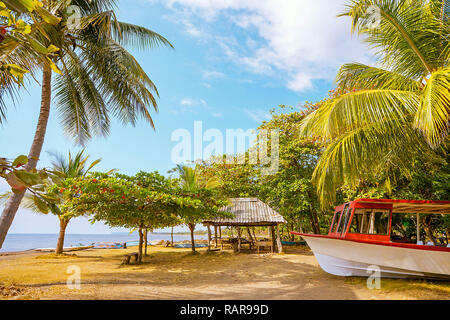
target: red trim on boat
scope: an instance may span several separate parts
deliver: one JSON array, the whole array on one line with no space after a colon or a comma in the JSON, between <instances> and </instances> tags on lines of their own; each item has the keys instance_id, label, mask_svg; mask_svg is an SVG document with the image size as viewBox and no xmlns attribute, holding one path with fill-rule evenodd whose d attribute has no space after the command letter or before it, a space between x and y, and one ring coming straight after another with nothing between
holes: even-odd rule
<instances>
[{"instance_id":1,"label":"red trim on boat","mask_svg":"<svg viewBox=\"0 0 450 320\"><path fill-rule=\"evenodd\" d=\"M444 200L406 200L386 199L357 199L354 202L378 203L399 203L420 204L450 204L450 201Z\"/></svg>"},{"instance_id":2,"label":"red trim on boat","mask_svg":"<svg viewBox=\"0 0 450 320\"><path fill-rule=\"evenodd\" d=\"M294 235L305 236L309 237L322 238L338 240L348 241L369 244L396 247L403 248L420 250L435 251L446 252L450 252L450 248L444 247L430 246L411 244L399 243L383 241L356 239L349 239L332 236L325 235L309 234L305 234L297 232L291 231L290 233Z\"/></svg>"}]
</instances>

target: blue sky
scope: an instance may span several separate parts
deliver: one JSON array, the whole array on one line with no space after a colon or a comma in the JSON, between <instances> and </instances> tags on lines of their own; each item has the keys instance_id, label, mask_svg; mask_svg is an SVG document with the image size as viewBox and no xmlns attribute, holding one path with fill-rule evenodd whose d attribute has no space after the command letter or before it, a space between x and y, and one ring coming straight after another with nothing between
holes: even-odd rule
<instances>
[{"instance_id":1,"label":"blue sky","mask_svg":"<svg viewBox=\"0 0 450 320\"><path fill-rule=\"evenodd\" d=\"M204 129L216 128L225 133L226 129L250 129L258 127L262 120L267 119L269 110L281 104L299 106L304 102L322 99L333 86L334 77L341 63L355 61L368 62L370 58L363 44L355 37L351 37L348 19L335 17L344 9L345 0L166 0L124 0L119 2L118 16L121 20L147 27L165 36L174 45L175 50L163 48L146 51L130 50L136 57L157 86L160 94L158 113L153 112L156 130L141 121L136 127L126 126L113 122L110 137L93 139L86 147L86 151L93 159L102 158L99 170L120 169L122 173L133 174L140 170L166 172L175 166L171 159L171 150L176 144L171 138L172 131L182 128L193 131L194 121L202 121ZM39 111L40 99L40 84L32 83L23 93L19 102L9 108L6 124L0 127L0 148L2 156L11 158L20 154L27 154L32 140ZM43 152L39 166L49 166L49 158L45 151L57 151L65 153L78 149L60 128L57 109L53 107ZM37 215L20 209L11 229L11 233L56 233L58 229L57 218ZM107 233L111 231L101 224L91 225L83 218L72 221L68 228L68 233ZM4 184L0 186L0 191L8 189Z\"/></svg>"}]
</instances>

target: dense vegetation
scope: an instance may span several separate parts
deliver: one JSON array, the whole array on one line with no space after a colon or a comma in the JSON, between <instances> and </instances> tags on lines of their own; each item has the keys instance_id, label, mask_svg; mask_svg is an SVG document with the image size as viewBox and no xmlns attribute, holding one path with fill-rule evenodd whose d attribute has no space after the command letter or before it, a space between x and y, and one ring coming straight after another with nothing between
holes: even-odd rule
<instances>
[{"instance_id":1,"label":"dense vegetation","mask_svg":"<svg viewBox=\"0 0 450 320\"><path fill-rule=\"evenodd\" d=\"M134 123L141 116L153 125L148 107L155 107L156 88L134 58L122 47L131 44L172 46L166 39L148 29L116 21L112 12L114 1L73 1L83 9L84 16L81 27L75 32L67 27L66 1L50 1L51 9L23 0L18 8L10 5L11 1L0 2L2 18L9 29L0 49L6 59L0 70L2 91L14 95L25 74L43 70L42 114L29 156L21 156L14 160L0 159L0 174L11 186L13 191L0 221L0 247L23 195L28 191L30 203L40 212L56 214L60 218L62 234L72 216L88 215L94 221L105 221L108 225L138 229L140 237L139 256L141 260L145 230L184 224L191 230L193 251L195 247L193 235L196 225L206 218L222 215L218 210L231 197L258 197L280 212L288 222L285 231L296 230L306 232L323 233L327 231L332 206L357 198L387 198L450 200L449 128L450 96L450 52L448 2L441 0L351 0L343 16L351 18L353 31L361 35L371 48L376 50L377 67L356 63L344 64L337 75L337 88L321 101L306 104L299 109L283 106L272 110L272 118L258 127L258 142L266 142L265 132L276 129L279 134L279 169L272 175L263 174L264 164L233 164L225 159L251 158L252 148L243 155L221 155L191 166L179 166L172 171L178 176L168 178L156 173L141 172L132 177L111 172L89 174L91 167L84 170L85 160L70 161L66 169L60 166L37 171L36 166L43 143L49 113L52 88L67 132L83 144L94 134L108 134L110 111L125 123ZM430 240L450 233L450 216L435 215L423 217L423 234ZM404 217L394 221L395 232L407 237L415 231L410 218ZM366 13L374 4L380 11L380 24L375 28L369 26L371 19ZM5 106L0 99L0 123L5 117ZM52 72L57 73L55 86L51 86ZM57 246L62 251L62 240Z\"/></svg>"}]
</instances>

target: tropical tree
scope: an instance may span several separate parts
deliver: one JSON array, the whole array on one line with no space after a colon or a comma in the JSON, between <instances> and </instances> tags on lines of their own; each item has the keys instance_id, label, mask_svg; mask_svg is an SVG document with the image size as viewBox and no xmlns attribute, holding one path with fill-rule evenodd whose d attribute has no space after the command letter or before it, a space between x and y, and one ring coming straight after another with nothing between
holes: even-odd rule
<instances>
[{"instance_id":1,"label":"tropical tree","mask_svg":"<svg viewBox=\"0 0 450 320\"><path fill-rule=\"evenodd\" d=\"M157 105L155 97L158 93L157 88L136 60L123 46L131 46L146 49L158 46L172 46L164 37L146 28L118 21L115 15L116 0L74 0L70 2L64 0L44 1L42 8L54 13L62 19L58 24L44 23L40 26L41 34L34 35L45 47L57 50L57 54L44 60L39 66L42 71L42 86L41 107L36 131L29 155L30 160L25 169L30 170L36 167L43 145L50 111L52 92L65 132L82 145L94 135L106 136L109 132L111 114L125 124L135 124L138 119L142 118L154 126L149 108L153 107L156 111ZM1 246L25 193L20 193L10 197L0 218L0 246ZM20 51L13 51L8 57L21 61L28 57ZM77 7L81 16L74 19L70 8ZM52 72L57 73L52 87Z\"/></svg>"},{"instance_id":2,"label":"tropical tree","mask_svg":"<svg viewBox=\"0 0 450 320\"><path fill-rule=\"evenodd\" d=\"M113 176L95 173L89 177L76 179L66 180L67 186L64 191L72 201L68 204L68 208L81 213L88 212L92 221L102 221L112 227L123 227L131 229L137 229L139 234L138 261L142 261L143 253L144 233L145 229L159 228L172 225L177 219L176 213L180 207L200 206L200 201L170 193L158 188L154 189L150 186L145 186L142 180L137 176L131 177L117 174ZM140 177L146 176L145 180L149 181L149 175L140 174ZM160 180L158 176L153 175L150 179Z\"/></svg>"},{"instance_id":3,"label":"tropical tree","mask_svg":"<svg viewBox=\"0 0 450 320\"><path fill-rule=\"evenodd\" d=\"M327 144L326 148L316 167L313 177L318 186L318 192L324 206L333 202L337 186L342 183L354 185L368 172L397 169L407 172L413 164L409 159L421 157L425 158L433 154L433 149L438 149L448 140L450 103L450 45L448 15L448 1L440 0L352 0L342 15L352 18L352 31L362 35L364 39L376 53L377 66L371 66L360 63L351 63L343 65L337 76L338 94L322 104L320 108L306 118L301 129L305 136L316 137Z\"/></svg>"},{"instance_id":4,"label":"tropical tree","mask_svg":"<svg viewBox=\"0 0 450 320\"><path fill-rule=\"evenodd\" d=\"M299 134L299 127L304 117L314 109L313 105L306 103L302 111L296 111L292 107L282 106L271 111L272 118L259 127L258 131L278 130L279 136L279 169L273 175L261 175L258 179L260 187L260 198L280 212L287 221L287 225L291 231L298 229L302 231L309 229L318 234L321 234L321 220L325 219L319 204L311 179L313 172L321 153L321 145L310 139L300 139Z\"/></svg>"},{"instance_id":5,"label":"tropical tree","mask_svg":"<svg viewBox=\"0 0 450 320\"><path fill-rule=\"evenodd\" d=\"M59 218L59 233L55 253L62 254L64 245L65 235L66 229L71 219L78 217L85 214L85 212L75 211L69 209L65 204L70 200L65 192L65 180L74 178L85 177L102 159L97 159L88 165L89 156L84 156L84 149L74 156L69 152L67 160L63 155L56 153L50 153L53 159L52 164L52 168L48 171L49 175L37 189L43 191L38 194L30 192L26 192L24 199L21 203L22 207L26 208L38 213L45 214L51 213ZM14 194L9 193L10 197Z\"/></svg>"},{"instance_id":6,"label":"tropical tree","mask_svg":"<svg viewBox=\"0 0 450 320\"><path fill-rule=\"evenodd\" d=\"M183 207L179 208L178 214L185 225L189 228L191 236L191 244L192 252L196 253L194 234L195 228L197 224L206 219L220 216L229 217L230 215L219 211L220 208L228 203L228 202L221 197L219 193L215 190L220 184L216 177L207 177L200 175L198 168L192 168L185 165L177 165L177 167L168 172L178 172L180 189L177 193L178 195L189 198L195 201L199 201L197 206Z\"/></svg>"},{"instance_id":7,"label":"tropical tree","mask_svg":"<svg viewBox=\"0 0 450 320\"><path fill-rule=\"evenodd\" d=\"M253 197L257 197L259 193L259 184L257 170L254 165L247 162L239 164L237 156L233 158L231 155L213 157L196 165L197 174L207 180L212 179L216 180L219 182L215 189L220 195L226 198Z\"/></svg>"}]
</instances>

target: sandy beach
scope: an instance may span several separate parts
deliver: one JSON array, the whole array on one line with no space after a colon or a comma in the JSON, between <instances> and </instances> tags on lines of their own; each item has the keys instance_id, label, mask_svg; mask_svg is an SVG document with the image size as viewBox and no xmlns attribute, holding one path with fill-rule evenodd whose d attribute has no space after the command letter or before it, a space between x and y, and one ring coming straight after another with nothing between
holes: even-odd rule
<instances>
[{"instance_id":1,"label":"sandy beach","mask_svg":"<svg viewBox=\"0 0 450 320\"><path fill-rule=\"evenodd\" d=\"M230 251L208 253L202 248L197 255L192 255L189 249L177 249L151 246L148 255L140 265L121 265L123 254L135 252L136 248L131 248L124 250L87 250L56 257L55 255L32 251L0 255L0 299L244 299L377 299L450 299L450 283L419 280L404 280L382 279L381 290L369 290L366 286L366 280L358 278L343 278L330 275L321 270L313 254L306 247L286 248L286 253L278 255L266 254L261 255L244 253L236 254ZM81 271L81 289L71 289L67 287L67 271L69 266L76 266Z\"/></svg>"}]
</instances>

